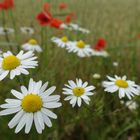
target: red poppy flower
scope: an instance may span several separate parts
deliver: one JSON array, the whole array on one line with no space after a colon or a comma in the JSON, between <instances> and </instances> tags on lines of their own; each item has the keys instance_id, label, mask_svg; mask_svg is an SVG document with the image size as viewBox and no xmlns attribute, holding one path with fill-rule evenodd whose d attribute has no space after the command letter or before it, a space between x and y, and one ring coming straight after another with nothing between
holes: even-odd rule
<instances>
[{"instance_id":1,"label":"red poppy flower","mask_svg":"<svg viewBox=\"0 0 140 140\"><path fill-rule=\"evenodd\" d=\"M0 2L0 9L2 9L6 10L14 7L14 0L5 0L2 2Z\"/></svg>"},{"instance_id":2,"label":"red poppy flower","mask_svg":"<svg viewBox=\"0 0 140 140\"><path fill-rule=\"evenodd\" d=\"M60 3L59 8L61 10L66 9L67 8L67 4L65 3Z\"/></svg>"},{"instance_id":3,"label":"red poppy flower","mask_svg":"<svg viewBox=\"0 0 140 140\"><path fill-rule=\"evenodd\" d=\"M106 43L105 39L101 38L99 38L95 46L95 49L99 51L103 50L105 48L106 44Z\"/></svg>"},{"instance_id":4,"label":"red poppy flower","mask_svg":"<svg viewBox=\"0 0 140 140\"><path fill-rule=\"evenodd\" d=\"M51 21L50 25L53 27L57 28L61 28L60 27L63 23L64 22L59 19L55 18L54 17Z\"/></svg>"},{"instance_id":5,"label":"red poppy flower","mask_svg":"<svg viewBox=\"0 0 140 140\"><path fill-rule=\"evenodd\" d=\"M52 15L48 12L40 12L37 16L37 20L39 21L40 25L44 26L50 24L52 17Z\"/></svg>"},{"instance_id":6,"label":"red poppy flower","mask_svg":"<svg viewBox=\"0 0 140 140\"><path fill-rule=\"evenodd\" d=\"M138 39L140 39L140 33L137 35Z\"/></svg>"},{"instance_id":7,"label":"red poppy flower","mask_svg":"<svg viewBox=\"0 0 140 140\"><path fill-rule=\"evenodd\" d=\"M76 16L75 13L72 13L68 14L65 18L65 23L70 23L75 16Z\"/></svg>"}]
</instances>

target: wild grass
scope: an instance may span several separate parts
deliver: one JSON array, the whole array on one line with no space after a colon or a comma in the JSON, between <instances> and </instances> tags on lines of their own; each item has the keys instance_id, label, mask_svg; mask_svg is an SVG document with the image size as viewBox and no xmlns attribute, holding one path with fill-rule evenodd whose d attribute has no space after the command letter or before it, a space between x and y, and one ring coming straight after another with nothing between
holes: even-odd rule
<instances>
[{"instance_id":1,"label":"wild grass","mask_svg":"<svg viewBox=\"0 0 140 140\"><path fill-rule=\"evenodd\" d=\"M9 44L11 45L14 52L16 53L18 49L16 49L27 40L31 38L36 38L44 49L43 54L38 55L39 59L39 66L36 70L31 70L31 74L28 76L23 76L12 81L7 78L3 81L0 82L0 87L1 91L0 96L0 103L2 104L6 98L12 97L10 93L10 89L19 89L20 85L23 84L27 86L29 77L31 77L37 80L49 81L50 85L56 85L57 89L55 93L61 95L61 101L64 105L59 109L55 110L58 116L58 119L53 121L53 127L44 130L42 135L38 135L34 128L29 135L25 135L23 131L18 134L14 134L14 130L10 130L7 125L12 116L4 117L0 117L0 140L16 140L14 139L22 140L26 139L29 140L82 140L136 140L140 139L140 114L139 107L137 110L133 111L128 110L128 108L121 104L117 94L113 94L105 93L101 86L101 82L106 79L106 75L127 75L129 79L134 80L138 85L140 82L140 69L139 62L140 55L139 51L140 41L137 36L140 31L140 17L139 19L140 11L140 1L136 0L63 0L65 2L69 4L69 9L64 12L75 11L77 15L77 18L75 22L90 30L91 34L88 35L65 31L59 31L49 27L45 28L41 28L36 21L35 17L41 9L44 2L50 2L52 5L52 12L56 14L60 13L56 6L63 1L59 0L35 0L15 0L16 6L12 12L4 12L4 17L0 10L0 26L3 26L3 17L5 21L5 25L16 29L16 34L8 36L9 42L2 36L0 36L0 44L1 50L9 50ZM66 35L73 40L78 39L82 39L90 44L94 44L99 37L104 37L107 41L107 50L110 54L109 58L92 57L90 58L80 58L73 54L69 54L63 49L55 47L49 39L54 36L62 36ZM76 77L80 78L96 86L96 94L91 99L90 106L84 105L78 109L72 109L68 102L64 102L62 92L63 85L69 80L75 80ZM22 26L30 26L34 28L36 32L33 36L22 35L18 28ZM95 80L92 76L95 72L101 74L101 80ZM114 61L119 63L118 67L112 66ZM140 98L138 97L133 98L140 104Z\"/></svg>"}]
</instances>

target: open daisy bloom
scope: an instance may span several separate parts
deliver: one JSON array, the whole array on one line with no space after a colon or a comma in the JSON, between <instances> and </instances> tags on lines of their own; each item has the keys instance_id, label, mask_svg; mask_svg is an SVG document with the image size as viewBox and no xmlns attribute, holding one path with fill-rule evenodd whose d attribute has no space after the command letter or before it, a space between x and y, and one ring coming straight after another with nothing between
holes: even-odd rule
<instances>
[{"instance_id":1,"label":"open daisy bloom","mask_svg":"<svg viewBox=\"0 0 140 140\"><path fill-rule=\"evenodd\" d=\"M105 91L108 92L113 93L117 91L119 91L119 97L120 99L126 96L130 99L135 95L139 95L140 91L139 90L139 86L134 83L136 82L128 80L125 79L128 77L124 76L122 78L116 75L115 74L115 78L113 78L109 76L106 77L111 81L104 81L103 83L103 87L105 87Z\"/></svg>"},{"instance_id":2,"label":"open daisy bloom","mask_svg":"<svg viewBox=\"0 0 140 140\"><path fill-rule=\"evenodd\" d=\"M36 61L37 57L35 57L32 51L31 51L24 53L24 51L20 51L17 55L13 55L13 53L9 51L6 52L8 53L3 53L2 55L4 56L0 57L0 80L3 80L10 72L10 79L13 79L16 75L20 75L21 73L27 75L30 73L25 69L34 68L39 65L37 64L38 62Z\"/></svg>"},{"instance_id":3,"label":"open daisy bloom","mask_svg":"<svg viewBox=\"0 0 140 140\"><path fill-rule=\"evenodd\" d=\"M101 77L101 75L97 73L95 73L94 75L93 73L93 78L96 79L100 79Z\"/></svg>"},{"instance_id":4,"label":"open daisy bloom","mask_svg":"<svg viewBox=\"0 0 140 140\"><path fill-rule=\"evenodd\" d=\"M57 118L56 114L49 110L49 109L53 108L57 108L61 106L61 103L57 102L60 100L60 96L58 95L54 95L50 96L54 91L56 87L55 86L51 87L46 90L47 86L48 86L48 82L47 82L43 85L42 86L42 81L36 82L35 82L31 79L30 78L28 90L25 86L21 86L21 92L19 92L15 90L11 90L11 93L18 99L5 99L6 103L0 106L0 107L6 109L2 111L0 111L0 116L12 114L17 113L9 123L9 125L8 123L9 128L14 128L16 125L15 133L18 133L25 125L25 133L29 133L31 129L34 120L34 122L35 126L38 133L42 133L42 130L44 130L46 125L49 127L53 126L52 125L50 118L56 119Z\"/></svg>"},{"instance_id":5,"label":"open daisy bloom","mask_svg":"<svg viewBox=\"0 0 140 140\"><path fill-rule=\"evenodd\" d=\"M68 46L70 43L70 42L67 36L63 36L62 38L54 37L52 37L51 41L52 39L52 43L53 42L59 47L63 48Z\"/></svg>"},{"instance_id":6,"label":"open daisy bloom","mask_svg":"<svg viewBox=\"0 0 140 140\"><path fill-rule=\"evenodd\" d=\"M70 23L69 26L70 29L73 30L77 30L75 31L79 30L80 26L79 25L74 23Z\"/></svg>"},{"instance_id":7,"label":"open daisy bloom","mask_svg":"<svg viewBox=\"0 0 140 140\"><path fill-rule=\"evenodd\" d=\"M14 33L14 29L13 28L1 27L0 28L0 35L3 35L10 34Z\"/></svg>"},{"instance_id":8,"label":"open daisy bloom","mask_svg":"<svg viewBox=\"0 0 140 140\"><path fill-rule=\"evenodd\" d=\"M109 53L107 51L103 50L100 51L96 50L93 49L92 57L93 56L97 56L101 57L99 56L104 57L109 57Z\"/></svg>"},{"instance_id":9,"label":"open daisy bloom","mask_svg":"<svg viewBox=\"0 0 140 140\"><path fill-rule=\"evenodd\" d=\"M83 32L81 33L89 34L91 32L89 30L84 28L80 27L78 31Z\"/></svg>"},{"instance_id":10,"label":"open daisy bloom","mask_svg":"<svg viewBox=\"0 0 140 140\"><path fill-rule=\"evenodd\" d=\"M113 61L113 66L116 67L120 66L119 65L119 64L116 60L114 63Z\"/></svg>"},{"instance_id":11,"label":"open daisy bloom","mask_svg":"<svg viewBox=\"0 0 140 140\"><path fill-rule=\"evenodd\" d=\"M66 100L70 100L70 105L71 103L73 108L76 104L77 103L80 108L82 101L82 100L87 104L89 104L90 98L87 96L90 96L94 94L92 91L93 90L96 88L93 86L87 86L88 84L88 82L84 82L80 79L76 79L76 82L75 82L71 80L68 81L69 85L65 84L65 88L63 88L63 94L68 95L65 99Z\"/></svg>"},{"instance_id":12,"label":"open daisy bloom","mask_svg":"<svg viewBox=\"0 0 140 140\"><path fill-rule=\"evenodd\" d=\"M69 28L67 24L63 23L62 23L59 28L62 29L68 29Z\"/></svg>"},{"instance_id":13,"label":"open daisy bloom","mask_svg":"<svg viewBox=\"0 0 140 140\"><path fill-rule=\"evenodd\" d=\"M128 109L132 111L132 110L136 110L139 106L136 101L130 100L128 101L124 102L126 101L121 101L121 104L125 105Z\"/></svg>"},{"instance_id":14,"label":"open daisy bloom","mask_svg":"<svg viewBox=\"0 0 140 140\"><path fill-rule=\"evenodd\" d=\"M65 29L68 29L72 31L75 30L73 31L77 31L87 34L91 33L90 32L89 30L81 27L77 24L73 23L69 23L67 28Z\"/></svg>"},{"instance_id":15,"label":"open daisy bloom","mask_svg":"<svg viewBox=\"0 0 140 140\"><path fill-rule=\"evenodd\" d=\"M20 29L22 33L30 35L34 34L34 29L30 27L21 27Z\"/></svg>"},{"instance_id":16,"label":"open daisy bloom","mask_svg":"<svg viewBox=\"0 0 140 140\"><path fill-rule=\"evenodd\" d=\"M87 45L84 41L81 40L79 41L72 42L68 45L67 50L68 48L68 52L72 52L76 53L79 57L90 57L92 55L93 51L90 46L91 45Z\"/></svg>"},{"instance_id":17,"label":"open daisy bloom","mask_svg":"<svg viewBox=\"0 0 140 140\"><path fill-rule=\"evenodd\" d=\"M42 52L42 49L38 43L35 39L30 39L27 43L23 44L22 47L23 49L29 51L33 51Z\"/></svg>"}]
</instances>

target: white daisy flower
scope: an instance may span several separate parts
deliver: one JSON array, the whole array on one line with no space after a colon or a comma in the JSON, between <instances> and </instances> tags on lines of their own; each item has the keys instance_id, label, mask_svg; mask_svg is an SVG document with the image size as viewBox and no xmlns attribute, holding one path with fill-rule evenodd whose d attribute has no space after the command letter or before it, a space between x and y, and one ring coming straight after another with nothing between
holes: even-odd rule
<instances>
[{"instance_id":1,"label":"white daisy flower","mask_svg":"<svg viewBox=\"0 0 140 140\"><path fill-rule=\"evenodd\" d=\"M73 23L70 23L68 27L67 28L67 29L77 31L88 34L91 32L89 30L81 27L77 24Z\"/></svg>"},{"instance_id":2,"label":"white daisy flower","mask_svg":"<svg viewBox=\"0 0 140 140\"><path fill-rule=\"evenodd\" d=\"M22 45L22 48L27 51L33 51L42 52L42 48L41 47L35 39L30 39L28 42Z\"/></svg>"},{"instance_id":3,"label":"white daisy flower","mask_svg":"<svg viewBox=\"0 0 140 140\"><path fill-rule=\"evenodd\" d=\"M108 92L113 93L117 91L119 92L119 97L120 99L126 96L130 99L135 95L139 95L139 87L140 86L136 85L134 81L126 80L126 78L128 77L124 76L122 78L116 75L115 74L115 78L113 78L109 76L106 77L111 81L104 81L103 83L103 87L105 87L105 91Z\"/></svg>"},{"instance_id":4,"label":"white daisy flower","mask_svg":"<svg viewBox=\"0 0 140 140\"><path fill-rule=\"evenodd\" d=\"M138 104L134 101L130 100L131 101L125 101L127 102L121 101L121 104L125 105L129 110L136 110L138 108Z\"/></svg>"},{"instance_id":5,"label":"white daisy flower","mask_svg":"<svg viewBox=\"0 0 140 140\"><path fill-rule=\"evenodd\" d=\"M80 26L79 25L74 23L70 23L69 25L71 30L79 30Z\"/></svg>"},{"instance_id":6,"label":"white daisy flower","mask_svg":"<svg viewBox=\"0 0 140 140\"><path fill-rule=\"evenodd\" d=\"M54 43L59 47L63 48L68 46L70 43L70 42L67 36L63 36L62 38L54 37L51 39L53 43Z\"/></svg>"},{"instance_id":7,"label":"white daisy flower","mask_svg":"<svg viewBox=\"0 0 140 140\"><path fill-rule=\"evenodd\" d=\"M5 27L0 27L0 35L2 35L14 33L14 29Z\"/></svg>"},{"instance_id":8,"label":"white daisy flower","mask_svg":"<svg viewBox=\"0 0 140 140\"><path fill-rule=\"evenodd\" d=\"M81 31L83 33L89 34L90 32L88 29L82 28L80 26L79 31Z\"/></svg>"},{"instance_id":9,"label":"white daisy flower","mask_svg":"<svg viewBox=\"0 0 140 140\"><path fill-rule=\"evenodd\" d=\"M97 73L95 73L94 75L93 73L93 78L96 79L100 79L101 77L101 75Z\"/></svg>"},{"instance_id":10,"label":"white daisy flower","mask_svg":"<svg viewBox=\"0 0 140 140\"><path fill-rule=\"evenodd\" d=\"M76 53L79 57L89 57L93 54L93 50L91 49L90 45L86 44L84 41L80 40L81 41L75 41L70 43L67 48L68 52L72 52Z\"/></svg>"},{"instance_id":11,"label":"white daisy flower","mask_svg":"<svg viewBox=\"0 0 140 140\"><path fill-rule=\"evenodd\" d=\"M125 103L128 108L128 109L132 110L136 110L138 106L138 104L134 101L128 101Z\"/></svg>"},{"instance_id":12,"label":"white daisy flower","mask_svg":"<svg viewBox=\"0 0 140 140\"><path fill-rule=\"evenodd\" d=\"M109 56L108 52L104 50L98 51L93 49L92 57L93 56L97 56L108 57Z\"/></svg>"},{"instance_id":13,"label":"white daisy flower","mask_svg":"<svg viewBox=\"0 0 140 140\"><path fill-rule=\"evenodd\" d=\"M22 33L30 35L34 34L34 29L30 27L21 27L20 30Z\"/></svg>"},{"instance_id":14,"label":"white daisy flower","mask_svg":"<svg viewBox=\"0 0 140 140\"><path fill-rule=\"evenodd\" d=\"M24 86L21 86L21 92L15 90L11 90L11 93L18 99L5 99L6 103L1 105L0 107L6 110L0 111L0 116L12 114L17 113L9 123L8 125L11 129L15 127L16 125L15 133L18 133L25 125L25 133L29 133L34 122L37 132L41 134L44 129L46 124L49 127L53 126L52 125L50 118L56 119L57 117L57 115L48 109L59 108L61 105L60 101L59 103L60 97L59 95L51 95L57 87L53 86L49 88L46 91L47 85L48 87L48 82L47 82L43 85L42 86L42 81L36 82L33 81L33 79L30 79L28 89Z\"/></svg>"},{"instance_id":15,"label":"white daisy flower","mask_svg":"<svg viewBox=\"0 0 140 140\"><path fill-rule=\"evenodd\" d=\"M71 80L68 81L69 85L65 84L65 88L63 88L63 94L68 95L64 100L70 100L70 104L71 104L73 108L76 104L80 107L81 106L82 100L87 104L89 104L90 98L87 96L90 96L94 94L93 92L92 94L92 90L96 89L95 88L94 86L87 86L88 84L88 82L84 82L80 79L76 79L76 82L75 82Z\"/></svg>"},{"instance_id":16,"label":"white daisy flower","mask_svg":"<svg viewBox=\"0 0 140 140\"><path fill-rule=\"evenodd\" d=\"M119 63L117 62L113 62L113 65L114 67L118 67Z\"/></svg>"},{"instance_id":17,"label":"white daisy flower","mask_svg":"<svg viewBox=\"0 0 140 140\"><path fill-rule=\"evenodd\" d=\"M13 55L13 53L9 51L6 52L8 53L3 53L2 55L4 56L0 57L0 80L3 80L9 73L10 75L10 79L13 79L16 75L20 75L21 73L27 75L30 73L25 69L34 68L39 65L37 64L38 62L36 61L37 57L35 57L32 51L31 51L24 53L24 51L20 51L17 55Z\"/></svg>"},{"instance_id":18,"label":"white daisy flower","mask_svg":"<svg viewBox=\"0 0 140 140\"><path fill-rule=\"evenodd\" d=\"M68 26L67 25L63 23L63 24L60 25L60 28L63 29L68 29Z\"/></svg>"}]
</instances>

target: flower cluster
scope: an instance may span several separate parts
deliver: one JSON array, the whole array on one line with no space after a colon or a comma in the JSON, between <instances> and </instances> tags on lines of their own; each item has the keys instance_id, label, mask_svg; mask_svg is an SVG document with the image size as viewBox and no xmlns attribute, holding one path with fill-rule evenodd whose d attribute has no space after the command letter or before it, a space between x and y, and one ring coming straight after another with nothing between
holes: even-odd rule
<instances>
[{"instance_id":1,"label":"flower cluster","mask_svg":"<svg viewBox=\"0 0 140 140\"><path fill-rule=\"evenodd\" d=\"M61 27L64 29L66 29L70 31L75 31L80 32L85 34L89 34L91 32L89 30L79 26L78 24L72 23L68 23L70 24L65 24Z\"/></svg>"},{"instance_id":2,"label":"flower cluster","mask_svg":"<svg viewBox=\"0 0 140 140\"><path fill-rule=\"evenodd\" d=\"M65 49L69 51L67 52L72 52L77 54L80 57L85 57L96 56L100 56L107 57L108 55L108 53L102 49L98 50L92 48L91 45L87 44L82 40L76 41L70 41L67 36L64 36L60 38L56 37L52 37L52 42L54 42L57 46L63 48L67 48Z\"/></svg>"},{"instance_id":3,"label":"flower cluster","mask_svg":"<svg viewBox=\"0 0 140 140\"><path fill-rule=\"evenodd\" d=\"M65 18L65 20L61 20L61 19L53 15L55 14L52 14L51 9L51 7L49 3L45 3L43 7L43 10L38 14L36 18L37 18L38 21L41 26L46 26L50 25L48 26L53 27L59 29L63 29L64 26L65 28L65 24L70 23L73 18L74 16L75 18L75 14L73 13L69 13ZM64 9L66 8L66 4L62 3L61 4L59 7L60 9Z\"/></svg>"},{"instance_id":4,"label":"flower cluster","mask_svg":"<svg viewBox=\"0 0 140 140\"><path fill-rule=\"evenodd\" d=\"M15 31L13 28L5 27L0 27L0 35L11 34L13 34ZM29 35L35 34L33 33L35 32L33 28L29 27L20 27L20 29L21 33Z\"/></svg>"}]
</instances>

